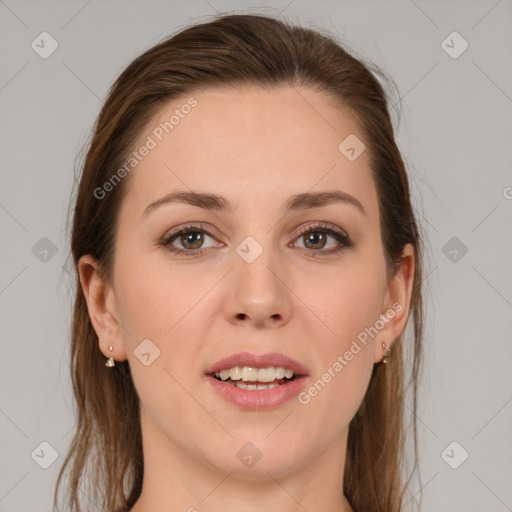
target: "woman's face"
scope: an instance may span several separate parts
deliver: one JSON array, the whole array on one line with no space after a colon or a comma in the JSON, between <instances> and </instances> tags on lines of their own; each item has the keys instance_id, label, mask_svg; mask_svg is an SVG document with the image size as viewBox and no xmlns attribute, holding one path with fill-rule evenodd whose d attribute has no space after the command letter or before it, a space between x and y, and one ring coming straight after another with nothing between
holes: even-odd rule
<instances>
[{"instance_id":1,"label":"woman's face","mask_svg":"<svg viewBox=\"0 0 512 512\"><path fill-rule=\"evenodd\" d=\"M229 92L211 89L176 100L161 109L133 149L138 152L138 162L129 173L126 192L120 209L112 281L105 284L105 303L119 324L93 320L103 353L120 361L127 358L140 399L145 453L154 458L172 456L185 467L192 459L211 468L247 475L278 476L313 463L341 464L349 424L364 397L374 364L383 358L382 342L390 345L405 327L412 268L388 279L381 238L377 192L372 178L366 140L352 118L324 95L306 88L283 87L270 90L242 88ZM269 366L295 370L295 381L275 380L269 389L242 389L247 381L282 379L282 371L253 372ZM222 372L228 383L217 380L210 372L238 366L254 369ZM188 193L189 201L163 201L170 193ZM219 197L195 200L191 193ZM175 236L177 229L191 227L188 234ZM234 355L231 361L215 363Z\"/></svg>"}]
</instances>

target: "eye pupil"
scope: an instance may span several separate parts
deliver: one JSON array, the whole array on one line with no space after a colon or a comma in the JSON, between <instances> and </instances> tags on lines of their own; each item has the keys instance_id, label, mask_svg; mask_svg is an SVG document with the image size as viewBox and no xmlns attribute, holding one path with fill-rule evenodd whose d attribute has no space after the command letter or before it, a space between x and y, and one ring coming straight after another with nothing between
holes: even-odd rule
<instances>
[{"instance_id":1,"label":"eye pupil","mask_svg":"<svg viewBox=\"0 0 512 512\"><path fill-rule=\"evenodd\" d=\"M200 247L202 241L202 237L203 235L199 232L192 232L184 234L181 237L181 242L184 246L185 247L193 249ZM192 247L186 247L189 243L193 245ZM197 240L196 239L194 243L194 238L198 239Z\"/></svg>"},{"instance_id":2,"label":"eye pupil","mask_svg":"<svg viewBox=\"0 0 512 512\"><path fill-rule=\"evenodd\" d=\"M319 239L323 241L323 244L321 246L322 249L325 245L326 238L325 234L316 232L307 235L307 239L306 246L311 242L314 245L318 243L319 243Z\"/></svg>"}]
</instances>

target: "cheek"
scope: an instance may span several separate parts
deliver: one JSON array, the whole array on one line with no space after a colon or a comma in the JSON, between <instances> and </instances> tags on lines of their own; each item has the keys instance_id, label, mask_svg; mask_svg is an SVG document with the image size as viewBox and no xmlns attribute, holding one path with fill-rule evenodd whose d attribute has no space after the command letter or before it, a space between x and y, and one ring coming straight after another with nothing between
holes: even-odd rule
<instances>
[{"instance_id":1,"label":"cheek","mask_svg":"<svg viewBox=\"0 0 512 512\"><path fill-rule=\"evenodd\" d=\"M189 414L190 400L179 384L191 379L190 369L196 370L203 339L201 321L206 325L206 313L213 307L205 296L213 284L209 279L197 280L183 272L171 272L168 267L155 265L133 257L119 262L116 290L119 316L124 327L122 335L134 382L142 402L150 412L161 410L163 404L167 404L166 410L172 410L184 418ZM145 347L144 353L148 351L153 362L146 366L139 357L142 352L141 347Z\"/></svg>"},{"instance_id":2,"label":"cheek","mask_svg":"<svg viewBox=\"0 0 512 512\"><path fill-rule=\"evenodd\" d=\"M385 280L382 274L375 268L346 273L332 274L329 279L323 280L323 286L319 287L308 286L307 281L301 295L314 317L321 323L323 335L311 337L324 345L323 349L320 353L332 355L332 351L343 351L348 349L352 340L367 328L374 325L380 314L385 288ZM328 362L324 357L324 363Z\"/></svg>"},{"instance_id":3,"label":"cheek","mask_svg":"<svg viewBox=\"0 0 512 512\"><path fill-rule=\"evenodd\" d=\"M164 344L181 332L190 324L188 320L190 313L195 312L197 308L201 309L202 301L210 286L208 276L203 279L199 279L197 274L191 270L181 269L175 270L171 268L172 262L167 266L160 263L160 259L156 258L157 264L145 255L141 255L120 260L118 265L116 290L119 313L127 328L133 340L148 338L154 338L157 344Z\"/></svg>"},{"instance_id":4,"label":"cheek","mask_svg":"<svg viewBox=\"0 0 512 512\"><path fill-rule=\"evenodd\" d=\"M311 326L310 339L314 341L314 356L316 362L311 380L311 387L307 389L301 403L307 407L311 406L320 416L326 414L335 419L332 426L346 424L356 412L365 394L374 364L374 349L375 337L370 329L379 317L383 298L385 278L377 267L368 268L348 275L337 274L336 278L324 283L324 287L314 293L309 287L306 304L313 312Z\"/></svg>"}]
</instances>

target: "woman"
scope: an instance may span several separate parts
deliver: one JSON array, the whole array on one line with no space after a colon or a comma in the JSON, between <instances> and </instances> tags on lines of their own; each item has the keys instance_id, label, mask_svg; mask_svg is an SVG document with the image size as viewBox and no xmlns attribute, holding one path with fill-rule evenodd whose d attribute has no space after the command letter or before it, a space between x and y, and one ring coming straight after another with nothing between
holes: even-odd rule
<instances>
[{"instance_id":1,"label":"woman","mask_svg":"<svg viewBox=\"0 0 512 512\"><path fill-rule=\"evenodd\" d=\"M404 421L405 370L410 370L415 414L422 337L421 248L404 165L394 139L385 93L373 73L332 39L316 32L259 15L222 15L212 21L187 28L137 57L117 79L97 120L77 191L71 244L77 279L72 335L72 375L77 406L77 430L54 491L56 500L64 469L70 464L67 510L92 510L91 503L109 511L323 510L388 512L405 510ZM402 336L410 315L414 326L409 340ZM405 364L404 349L413 354L410 367Z\"/></svg>"}]
</instances>

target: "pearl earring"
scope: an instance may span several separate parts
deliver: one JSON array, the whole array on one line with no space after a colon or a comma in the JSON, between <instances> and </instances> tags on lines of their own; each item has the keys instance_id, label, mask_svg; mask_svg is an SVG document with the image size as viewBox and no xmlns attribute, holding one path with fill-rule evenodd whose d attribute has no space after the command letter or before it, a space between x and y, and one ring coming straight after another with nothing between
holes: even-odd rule
<instances>
[{"instance_id":1,"label":"pearl earring","mask_svg":"<svg viewBox=\"0 0 512 512\"><path fill-rule=\"evenodd\" d=\"M106 363L104 364L108 367L114 367L115 365L114 359L112 357L108 357ZM114 350L113 349L112 345L110 345L109 348L110 351Z\"/></svg>"},{"instance_id":2,"label":"pearl earring","mask_svg":"<svg viewBox=\"0 0 512 512\"><path fill-rule=\"evenodd\" d=\"M387 364L389 360L388 361L388 357L389 355L391 350L391 346L386 345L383 341L382 346L382 347L385 352L384 357L383 355L382 363L383 363Z\"/></svg>"}]
</instances>

